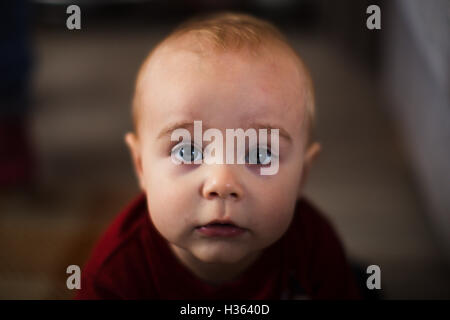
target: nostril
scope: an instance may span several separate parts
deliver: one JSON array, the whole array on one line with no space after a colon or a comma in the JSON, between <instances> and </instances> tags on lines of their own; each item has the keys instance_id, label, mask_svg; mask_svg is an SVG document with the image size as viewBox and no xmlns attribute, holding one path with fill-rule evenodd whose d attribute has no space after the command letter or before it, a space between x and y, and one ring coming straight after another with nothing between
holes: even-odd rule
<instances>
[{"instance_id":1,"label":"nostril","mask_svg":"<svg viewBox=\"0 0 450 320\"><path fill-rule=\"evenodd\" d=\"M238 199L240 198L240 194L237 192L223 192L223 193L219 191L210 191L206 193L205 192L205 197L207 197L209 199L221 198L225 199L227 198Z\"/></svg>"},{"instance_id":2,"label":"nostril","mask_svg":"<svg viewBox=\"0 0 450 320\"><path fill-rule=\"evenodd\" d=\"M211 192L209 193L210 197L217 197L218 195L218 193L216 192Z\"/></svg>"}]
</instances>

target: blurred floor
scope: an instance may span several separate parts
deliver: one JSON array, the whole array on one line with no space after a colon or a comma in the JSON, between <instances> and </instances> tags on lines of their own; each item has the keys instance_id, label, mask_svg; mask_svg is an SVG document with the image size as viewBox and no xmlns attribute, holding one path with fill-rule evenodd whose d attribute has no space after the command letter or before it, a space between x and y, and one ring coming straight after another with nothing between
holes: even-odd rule
<instances>
[{"instance_id":1,"label":"blurred floor","mask_svg":"<svg viewBox=\"0 0 450 320\"><path fill-rule=\"evenodd\" d=\"M148 26L137 28L95 28L74 32L43 29L36 31L35 43L37 63L35 74L35 102L32 119L34 136L38 152L40 173L39 194L33 198L9 197L0 200L0 298L36 299L69 298L74 294L65 287L67 265L82 265L95 241L110 220L138 191L128 154L122 137L131 126L129 111L134 78L140 63L151 47L169 30L165 27ZM352 258L361 260L365 265L376 264L382 268L382 295L386 298L450 298L450 280L413 186L407 163L391 124L383 113L382 101L368 72L340 50L319 37L299 35L292 29L289 35L311 69L316 83L319 111L319 136L323 146L323 152L310 178L307 193L320 208L332 219Z\"/></svg>"}]
</instances>

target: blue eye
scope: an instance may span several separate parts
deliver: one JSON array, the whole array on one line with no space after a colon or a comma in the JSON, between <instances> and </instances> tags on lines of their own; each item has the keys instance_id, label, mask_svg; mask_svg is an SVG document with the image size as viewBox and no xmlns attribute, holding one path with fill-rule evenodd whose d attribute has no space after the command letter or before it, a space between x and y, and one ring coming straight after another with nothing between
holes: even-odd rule
<instances>
[{"instance_id":1,"label":"blue eye","mask_svg":"<svg viewBox=\"0 0 450 320\"><path fill-rule=\"evenodd\" d=\"M180 144L176 146L172 149L171 154L177 160L183 163L191 163L197 160L201 160L202 158L202 151L200 150L193 144L183 143L185 144Z\"/></svg>"},{"instance_id":2,"label":"blue eye","mask_svg":"<svg viewBox=\"0 0 450 320\"><path fill-rule=\"evenodd\" d=\"M272 159L272 155L270 150L269 149L261 148L258 147L251 150L245 158L245 162L251 164L266 165L270 163Z\"/></svg>"}]
</instances>

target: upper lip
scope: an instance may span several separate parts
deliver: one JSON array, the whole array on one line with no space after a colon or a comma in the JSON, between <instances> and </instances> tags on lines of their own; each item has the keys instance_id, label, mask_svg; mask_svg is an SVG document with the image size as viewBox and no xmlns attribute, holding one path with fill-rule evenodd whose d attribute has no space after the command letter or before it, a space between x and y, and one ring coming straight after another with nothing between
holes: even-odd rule
<instances>
[{"instance_id":1,"label":"upper lip","mask_svg":"<svg viewBox=\"0 0 450 320\"><path fill-rule=\"evenodd\" d=\"M227 219L216 219L211 221L206 224L199 226L200 227L209 226L207 225L217 224L230 225L241 228L240 226L239 226L231 220Z\"/></svg>"}]
</instances>

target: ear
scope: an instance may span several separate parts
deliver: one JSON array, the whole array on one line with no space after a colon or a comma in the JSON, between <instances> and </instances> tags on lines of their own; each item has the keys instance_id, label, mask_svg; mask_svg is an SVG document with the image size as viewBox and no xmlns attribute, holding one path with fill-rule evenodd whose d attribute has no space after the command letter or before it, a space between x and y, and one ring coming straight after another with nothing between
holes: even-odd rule
<instances>
[{"instance_id":1,"label":"ear","mask_svg":"<svg viewBox=\"0 0 450 320\"><path fill-rule=\"evenodd\" d=\"M314 142L306 150L303 164L301 181L300 182L298 193L298 197L299 199L302 195L305 183L306 183L312 165L316 160L321 151L321 146L318 142Z\"/></svg>"},{"instance_id":2,"label":"ear","mask_svg":"<svg viewBox=\"0 0 450 320\"><path fill-rule=\"evenodd\" d=\"M145 186L143 175L142 164L142 156L141 152L140 143L136 134L129 132L125 134L125 141L130 151L136 175L141 189L145 190L144 186Z\"/></svg>"}]
</instances>

